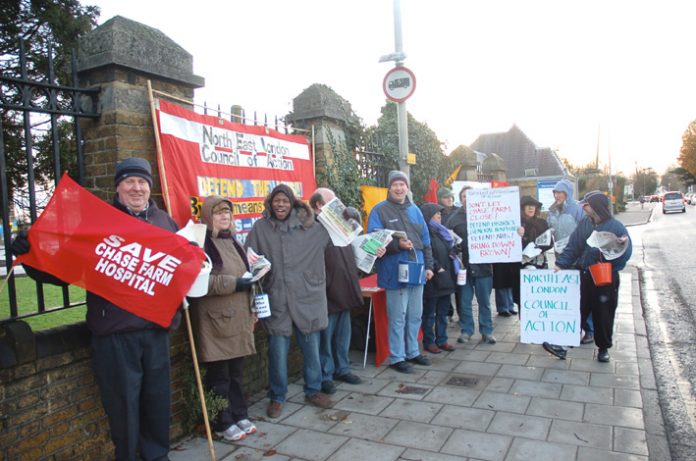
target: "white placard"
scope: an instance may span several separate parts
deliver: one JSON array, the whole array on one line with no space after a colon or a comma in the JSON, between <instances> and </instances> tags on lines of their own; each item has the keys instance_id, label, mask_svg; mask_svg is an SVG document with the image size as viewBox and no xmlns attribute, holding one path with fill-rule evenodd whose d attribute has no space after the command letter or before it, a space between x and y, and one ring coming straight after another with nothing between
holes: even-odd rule
<instances>
[{"instance_id":1,"label":"white placard","mask_svg":"<svg viewBox=\"0 0 696 461\"><path fill-rule=\"evenodd\" d=\"M522 245L521 238L517 232L521 224L519 187L509 187L482 189L469 189L466 196L467 208L468 238L469 257L470 263L522 262Z\"/></svg>"},{"instance_id":2,"label":"white placard","mask_svg":"<svg viewBox=\"0 0 696 461\"><path fill-rule=\"evenodd\" d=\"M555 272L551 270L522 270L520 274L521 281L520 330L521 343L527 343L540 344L546 341L552 344L568 346L579 346L581 335L580 312L580 273L576 270L566 270Z\"/></svg>"}]
</instances>

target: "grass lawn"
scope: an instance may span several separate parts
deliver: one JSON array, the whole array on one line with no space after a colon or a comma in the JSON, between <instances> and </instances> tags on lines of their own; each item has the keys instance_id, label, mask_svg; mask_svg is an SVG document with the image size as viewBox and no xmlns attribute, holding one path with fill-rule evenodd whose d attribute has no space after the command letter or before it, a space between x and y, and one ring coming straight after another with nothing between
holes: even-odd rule
<instances>
[{"instance_id":1,"label":"grass lawn","mask_svg":"<svg viewBox=\"0 0 696 461\"><path fill-rule=\"evenodd\" d=\"M31 327L34 332L60 326L84 321L86 308L83 304L82 306L61 310L56 312L46 313L24 319ZM19 315L33 313L38 311L36 296L36 283L28 277L24 276L15 277L15 282ZM54 285L44 284L43 289L46 309L63 305L62 288ZM0 295L0 319L10 318L9 299L9 291L6 284ZM85 290L71 285L69 289L70 303L82 302L85 300Z\"/></svg>"}]
</instances>

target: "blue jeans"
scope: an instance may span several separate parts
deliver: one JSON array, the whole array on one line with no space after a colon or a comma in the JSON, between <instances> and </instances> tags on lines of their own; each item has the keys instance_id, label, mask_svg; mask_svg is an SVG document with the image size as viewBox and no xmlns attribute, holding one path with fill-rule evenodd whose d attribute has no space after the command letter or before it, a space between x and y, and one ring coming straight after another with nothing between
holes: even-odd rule
<instances>
[{"instance_id":1,"label":"blue jeans","mask_svg":"<svg viewBox=\"0 0 696 461\"><path fill-rule=\"evenodd\" d=\"M423 333L423 347L426 348L433 344L438 346L446 344L448 339L447 333L448 317L448 312L451 305L451 295L447 295L439 297L424 298L423 303L422 325Z\"/></svg>"},{"instance_id":2,"label":"blue jeans","mask_svg":"<svg viewBox=\"0 0 696 461\"><path fill-rule=\"evenodd\" d=\"M495 288L495 297L496 309L498 313L507 312L512 312L514 309L513 292L513 288Z\"/></svg>"},{"instance_id":3,"label":"blue jeans","mask_svg":"<svg viewBox=\"0 0 696 461\"><path fill-rule=\"evenodd\" d=\"M474 334L474 328L472 302L475 294L479 310L479 332L483 335L491 335L493 331L493 327L490 306L490 295L492 290L493 280L493 276L477 277L468 276L465 286L460 286L460 291L459 322L461 332L470 336Z\"/></svg>"},{"instance_id":4,"label":"blue jeans","mask_svg":"<svg viewBox=\"0 0 696 461\"><path fill-rule=\"evenodd\" d=\"M347 374L350 372L349 363L349 351L351 336L351 315L349 310L345 310L337 313L330 313L328 316L328 327L320 333L321 343L320 352L320 356L322 375L322 381L332 381L333 377Z\"/></svg>"},{"instance_id":5,"label":"blue jeans","mask_svg":"<svg viewBox=\"0 0 696 461\"><path fill-rule=\"evenodd\" d=\"M423 307L423 284L410 287L386 290L386 300L389 334L388 334L390 353L390 364L394 364L420 355L418 343L418 334L421 324L421 319Z\"/></svg>"},{"instance_id":6,"label":"blue jeans","mask_svg":"<svg viewBox=\"0 0 696 461\"><path fill-rule=\"evenodd\" d=\"M290 336L283 336L269 335L268 359L269 387L268 397L273 401L284 403L286 399L288 384L288 354L290 343ZM293 326L297 343L303 355L303 362L304 392L308 397L321 391L321 366L319 353L320 331L307 334L301 333L297 328Z\"/></svg>"}]
</instances>

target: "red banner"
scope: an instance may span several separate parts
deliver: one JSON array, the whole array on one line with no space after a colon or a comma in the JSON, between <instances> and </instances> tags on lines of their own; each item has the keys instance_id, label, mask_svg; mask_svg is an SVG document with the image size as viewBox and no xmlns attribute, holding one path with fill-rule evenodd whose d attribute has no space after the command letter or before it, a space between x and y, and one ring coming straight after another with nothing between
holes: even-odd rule
<instances>
[{"instance_id":1,"label":"red banner","mask_svg":"<svg viewBox=\"0 0 696 461\"><path fill-rule=\"evenodd\" d=\"M312 155L305 136L287 135L263 126L251 126L232 122L213 116L199 114L163 100L159 100L157 112L161 150L159 161L162 185L169 212L181 227L193 216L197 218L203 198L212 195L220 195L233 201L236 229L242 242L263 210L263 200L276 185L284 183L290 186L298 196L307 200L316 187Z\"/></svg>"},{"instance_id":2,"label":"red banner","mask_svg":"<svg viewBox=\"0 0 696 461\"><path fill-rule=\"evenodd\" d=\"M81 187L65 174L59 183L48 205L29 231L30 252L17 258L18 262L25 263L71 284L77 285L106 299L125 310L167 328L175 313L200 271L204 255L201 249L193 246L184 238L128 215L101 200Z\"/></svg>"}]
</instances>

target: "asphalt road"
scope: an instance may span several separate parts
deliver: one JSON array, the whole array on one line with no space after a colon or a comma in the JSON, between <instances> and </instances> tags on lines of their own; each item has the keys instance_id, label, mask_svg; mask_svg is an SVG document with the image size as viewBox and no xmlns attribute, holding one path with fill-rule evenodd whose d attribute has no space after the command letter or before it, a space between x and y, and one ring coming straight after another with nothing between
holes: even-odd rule
<instances>
[{"instance_id":1,"label":"asphalt road","mask_svg":"<svg viewBox=\"0 0 696 461\"><path fill-rule=\"evenodd\" d=\"M639 269L641 301L645 318L661 408L673 461L696 460L696 207L687 205L686 213L663 214L660 204L650 204L655 207L652 221L647 224L628 228L634 244L634 255L630 263Z\"/></svg>"}]
</instances>

